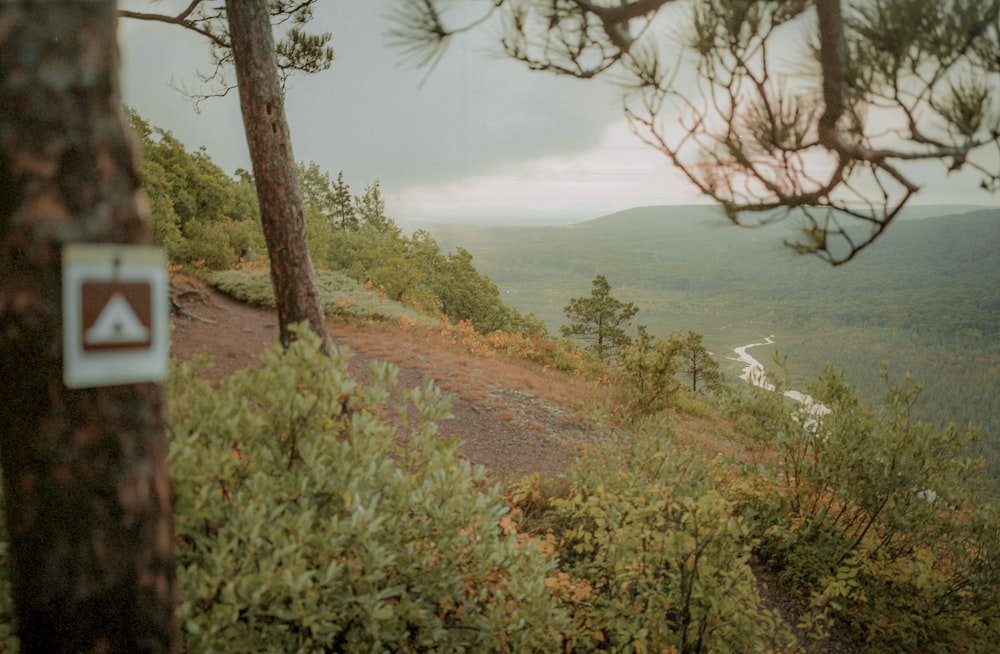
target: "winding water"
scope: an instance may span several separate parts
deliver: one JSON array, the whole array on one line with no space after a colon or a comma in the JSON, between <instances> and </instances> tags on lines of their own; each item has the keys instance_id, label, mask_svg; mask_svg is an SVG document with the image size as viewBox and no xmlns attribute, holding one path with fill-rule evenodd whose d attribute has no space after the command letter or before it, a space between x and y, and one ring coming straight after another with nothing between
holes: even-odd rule
<instances>
[{"instance_id":1,"label":"winding water","mask_svg":"<svg viewBox=\"0 0 1000 654\"><path fill-rule=\"evenodd\" d=\"M774 385L767 380L764 366L746 351L754 347L770 345L775 342L773 336L768 336L764 341L745 345L735 348L736 359L745 364L739 378L753 385L772 392L776 390ZM786 390L783 395L802 404L807 412L815 418L831 413L830 409L807 394L794 390ZM936 492L928 488L919 491L917 495L926 501L932 503L936 501L938 496ZM815 419L808 419L804 422L807 427L812 423L815 427Z\"/></svg>"},{"instance_id":2,"label":"winding water","mask_svg":"<svg viewBox=\"0 0 1000 654\"><path fill-rule=\"evenodd\" d=\"M745 365L739 377L743 381L772 392L776 390L775 386L767 380L765 368L758 360L748 353L749 349L760 346L770 345L775 342L772 334L763 341L749 344L735 348L736 358ZM820 416L830 413L830 409L807 394L796 390L786 390L782 395L802 404L811 415Z\"/></svg>"}]
</instances>

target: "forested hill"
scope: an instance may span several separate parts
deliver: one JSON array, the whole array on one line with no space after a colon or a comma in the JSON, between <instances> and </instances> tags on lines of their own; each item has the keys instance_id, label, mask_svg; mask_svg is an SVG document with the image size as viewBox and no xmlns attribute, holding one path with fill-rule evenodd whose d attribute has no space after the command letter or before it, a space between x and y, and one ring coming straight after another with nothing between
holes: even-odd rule
<instances>
[{"instance_id":1,"label":"forested hill","mask_svg":"<svg viewBox=\"0 0 1000 654\"><path fill-rule=\"evenodd\" d=\"M605 274L616 296L641 307L635 321L659 336L691 328L705 335L705 344L724 360L734 347L775 334L775 349L785 355L795 384L815 377L826 362L845 368L849 379L865 393L882 394L877 372L880 361L887 361L894 375L909 373L926 387L920 410L933 422L981 423L986 438L1000 442L1000 212L1000 208L931 206L912 208L877 241L846 266L833 268L814 257L796 255L781 243L792 235L788 222L749 230L730 225L718 207L696 206L636 208L585 222L559 227L517 228L444 225L428 228L445 249L461 245L474 255L476 266L500 287L504 300L523 312L532 312L552 329L566 322L562 309L570 298L586 293L595 274ZM731 379L737 370L733 363L727 371Z\"/></svg>"},{"instance_id":2,"label":"forested hill","mask_svg":"<svg viewBox=\"0 0 1000 654\"><path fill-rule=\"evenodd\" d=\"M732 226L717 207L689 206L636 208L586 222L560 227L526 228L435 226L430 229L444 247L463 246L475 255L477 266L504 290L512 304L525 311L533 311L553 328L564 320L561 310L568 298L586 288L594 275L604 273L621 294L643 307L642 323L672 330L697 326L707 332L732 322L763 321L771 313L801 325L831 318L842 324L895 327L925 334L950 334L969 329L985 335L997 333L1000 304L1000 208L915 207L854 261L836 270L814 258L794 254L781 243L791 235L787 224L749 229ZM555 289L565 289L572 294L560 296Z\"/></svg>"}]
</instances>

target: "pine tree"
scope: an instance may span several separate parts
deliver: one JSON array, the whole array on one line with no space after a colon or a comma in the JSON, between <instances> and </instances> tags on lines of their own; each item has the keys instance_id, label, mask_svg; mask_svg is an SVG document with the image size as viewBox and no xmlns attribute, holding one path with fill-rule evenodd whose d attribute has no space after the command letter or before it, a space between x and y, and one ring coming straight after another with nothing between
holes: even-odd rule
<instances>
[{"instance_id":1,"label":"pine tree","mask_svg":"<svg viewBox=\"0 0 1000 654\"><path fill-rule=\"evenodd\" d=\"M382 197L379 182L377 180L365 187L364 193L354 198L354 211L361 224L372 228L376 231L385 233L400 232L393 219L385 214L385 202Z\"/></svg>"},{"instance_id":2,"label":"pine tree","mask_svg":"<svg viewBox=\"0 0 1000 654\"><path fill-rule=\"evenodd\" d=\"M598 275L592 282L592 291L590 297L572 298L563 311L571 321L570 325L561 327L561 332L564 336L579 339L589 343L587 349L595 354L604 362L615 360L622 348L632 342L625 329L639 310L633 303L624 303L611 295L611 286L604 275Z\"/></svg>"},{"instance_id":3,"label":"pine tree","mask_svg":"<svg viewBox=\"0 0 1000 654\"><path fill-rule=\"evenodd\" d=\"M287 347L294 338L291 325L305 320L324 343L329 337L313 264L308 247L304 211L291 144L290 132L284 112L284 104L268 2L264 0L248 0L238 3L227 0L226 11L230 29L232 54L237 76L241 110L255 178L262 224L269 255L271 275L282 343Z\"/></svg>"},{"instance_id":4,"label":"pine tree","mask_svg":"<svg viewBox=\"0 0 1000 654\"><path fill-rule=\"evenodd\" d=\"M353 204L349 185L344 181L343 171L339 171L337 179L332 188L333 212L333 219L336 223L338 228L343 231L347 231L355 229L359 226L359 220Z\"/></svg>"},{"instance_id":5,"label":"pine tree","mask_svg":"<svg viewBox=\"0 0 1000 654\"><path fill-rule=\"evenodd\" d=\"M686 335L677 334L670 338L677 343L676 351L680 364L680 371L690 379L690 390L694 392L702 392L715 389L721 385L722 381L721 373L717 362L711 354L702 344L703 335L693 331L688 331Z\"/></svg>"}]
</instances>

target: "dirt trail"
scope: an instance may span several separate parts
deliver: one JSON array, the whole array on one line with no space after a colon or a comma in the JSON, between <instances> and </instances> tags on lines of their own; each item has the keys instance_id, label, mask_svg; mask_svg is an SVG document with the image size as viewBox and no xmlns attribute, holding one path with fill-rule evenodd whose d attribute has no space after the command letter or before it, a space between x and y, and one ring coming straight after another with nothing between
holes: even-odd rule
<instances>
[{"instance_id":1,"label":"dirt trail","mask_svg":"<svg viewBox=\"0 0 1000 654\"><path fill-rule=\"evenodd\" d=\"M565 374L523 362L511 362L499 357L487 358L470 354L459 345L446 343L433 329L404 329L394 323L362 325L331 321L328 327L335 344L349 348L348 366L356 377L365 378L371 361L384 360L399 367L399 381L406 387L418 386L427 376L452 396L452 418L438 425L442 434L460 438L462 455L475 464L483 465L497 475L556 474L565 469L574 458L572 442L588 437L585 423L571 407L584 405L596 389L582 381ZM219 377L253 364L278 335L278 325L275 311L247 305L209 288L191 288L175 297L179 310L172 318L171 356L183 361L206 350L216 361L212 375Z\"/></svg>"}]
</instances>

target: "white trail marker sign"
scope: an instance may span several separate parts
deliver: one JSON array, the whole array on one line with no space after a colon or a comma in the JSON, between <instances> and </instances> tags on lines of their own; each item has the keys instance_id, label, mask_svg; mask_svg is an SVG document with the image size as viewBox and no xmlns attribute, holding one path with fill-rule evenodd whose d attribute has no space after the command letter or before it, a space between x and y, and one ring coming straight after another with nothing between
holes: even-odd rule
<instances>
[{"instance_id":1,"label":"white trail marker sign","mask_svg":"<svg viewBox=\"0 0 1000 654\"><path fill-rule=\"evenodd\" d=\"M167 375L169 342L169 313L168 284L164 254L159 248L138 246L74 244L63 249L64 382L70 389L163 380Z\"/></svg>"}]
</instances>

